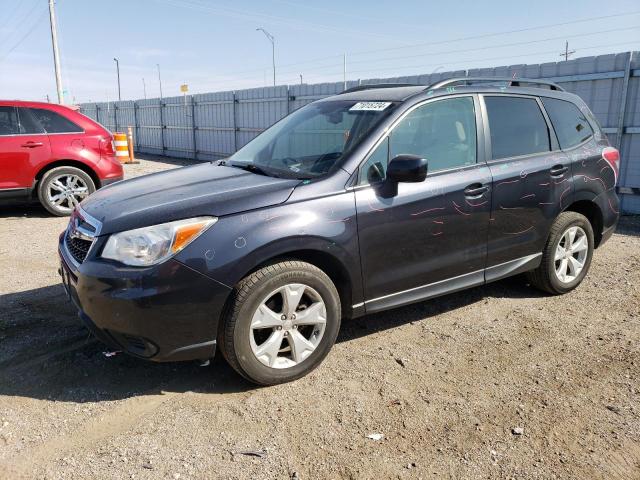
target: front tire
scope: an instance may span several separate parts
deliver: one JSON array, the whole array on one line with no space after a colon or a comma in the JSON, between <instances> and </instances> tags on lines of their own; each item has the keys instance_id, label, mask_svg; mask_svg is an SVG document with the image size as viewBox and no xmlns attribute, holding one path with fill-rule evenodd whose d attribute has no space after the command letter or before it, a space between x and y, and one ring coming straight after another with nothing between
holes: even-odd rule
<instances>
[{"instance_id":1,"label":"front tire","mask_svg":"<svg viewBox=\"0 0 640 480\"><path fill-rule=\"evenodd\" d=\"M553 224L543 254L541 264L537 269L527 273L528 278L532 285L549 293L557 295L566 293L576 288L582 281L590 268L594 247L594 236L592 226L586 217L576 212L567 211L560 214Z\"/></svg>"},{"instance_id":2,"label":"front tire","mask_svg":"<svg viewBox=\"0 0 640 480\"><path fill-rule=\"evenodd\" d=\"M45 173L38 186L38 197L40 202L47 211L56 216L68 216L81 201L96 190L95 184L90 176L82 170L74 167L66 166L54 168Z\"/></svg>"},{"instance_id":3,"label":"front tire","mask_svg":"<svg viewBox=\"0 0 640 480\"><path fill-rule=\"evenodd\" d=\"M247 276L237 285L229 302L219 334L218 343L224 357L235 370L250 381L262 385L271 385L293 381L309 373L321 363L334 344L340 327L341 313L340 297L331 279L319 268L301 261L284 261L263 268Z\"/></svg>"}]
</instances>

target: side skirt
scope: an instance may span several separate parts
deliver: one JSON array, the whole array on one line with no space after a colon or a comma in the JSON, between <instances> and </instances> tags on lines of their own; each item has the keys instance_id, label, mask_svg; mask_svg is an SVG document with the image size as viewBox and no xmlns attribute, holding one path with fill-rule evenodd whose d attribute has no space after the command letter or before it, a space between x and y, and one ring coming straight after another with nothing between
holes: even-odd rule
<instances>
[{"instance_id":1,"label":"side skirt","mask_svg":"<svg viewBox=\"0 0 640 480\"><path fill-rule=\"evenodd\" d=\"M365 309L367 314L381 311L405 305L422 301L462 290L528 271L537 268L541 261L542 253L538 253L493 266L488 268L403 291L368 300L363 304L353 305L354 310L361 311Z\"/></svg>"},{"instance_id":2,"label":"side skirt","mask_svg":"<svg viewBox=\"0 0 640 480\"><path fill-rule=\"evenodd\" d=\"M542 252L524 257L523 257L497 265L485 269L485 279L487 283L535 269L540 265L542 258Z\"/></svg>"}]
</instances>

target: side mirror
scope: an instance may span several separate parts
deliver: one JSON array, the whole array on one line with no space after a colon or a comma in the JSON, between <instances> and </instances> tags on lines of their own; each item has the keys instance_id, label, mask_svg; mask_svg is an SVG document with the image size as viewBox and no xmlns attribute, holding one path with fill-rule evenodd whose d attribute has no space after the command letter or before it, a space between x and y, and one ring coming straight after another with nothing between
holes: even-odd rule
<instances>
[{"instance_id":1,"label":"side mirror","mask_svg":"<svg viewBox=\"0 0 640 480\"><path fill-rule=\"evenodd\" d=\"M421 182L425 180L427 173L427 167L428 163L426 159L420 157L415 155L405 154L400 154L393 158L388 165L387 174L387 178L395 182Z\"/></svg>"}]
</instances>

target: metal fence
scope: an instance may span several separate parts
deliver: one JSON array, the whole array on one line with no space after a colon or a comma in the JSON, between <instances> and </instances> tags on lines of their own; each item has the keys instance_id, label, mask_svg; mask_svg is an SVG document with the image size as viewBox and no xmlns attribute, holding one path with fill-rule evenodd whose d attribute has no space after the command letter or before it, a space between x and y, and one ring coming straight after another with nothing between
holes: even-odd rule
<instances>
[{"instance_id":1,"label":"metal fence","mask_svg":"<svg viewBox=\"0 0 640 480\"><path fill-rule=\"evenodd\" d=\"M305 104L341 92L344 87L343 82L269 87L181 96L159 99L81 104L81 111L114 132L130 126L134 128L134 147L136 151L171 156L208 160L229 156L275 122ZM623 212L640 214L640 52L626 52L541 64L526 64L398 77L347 81L347 87L363 84L398 82L427 85L448 78L460 76L490 76L542 78L560 83L565 89L582 97L599 120L613 145L620 149L622 155L619 184Z\"/></svg>"}]
</instances>

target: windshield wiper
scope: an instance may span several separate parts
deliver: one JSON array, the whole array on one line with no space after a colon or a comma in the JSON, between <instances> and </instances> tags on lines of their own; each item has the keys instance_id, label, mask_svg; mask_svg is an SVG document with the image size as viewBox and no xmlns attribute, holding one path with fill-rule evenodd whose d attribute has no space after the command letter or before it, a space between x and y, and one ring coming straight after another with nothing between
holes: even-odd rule
<instances>
[{"instance_id":1,"label":"windshield wiper","mask_svg":"<svg viewBox=\"0 0 640 480\"><path fill-rule=\"evenodd\" d=\"M266 170L251 163L243 164L235 164L229 163L228 166L239 168L253 173L266 176L276 177L278 176L271 172L267 172Z\"/></svg>"}]
</instances>

